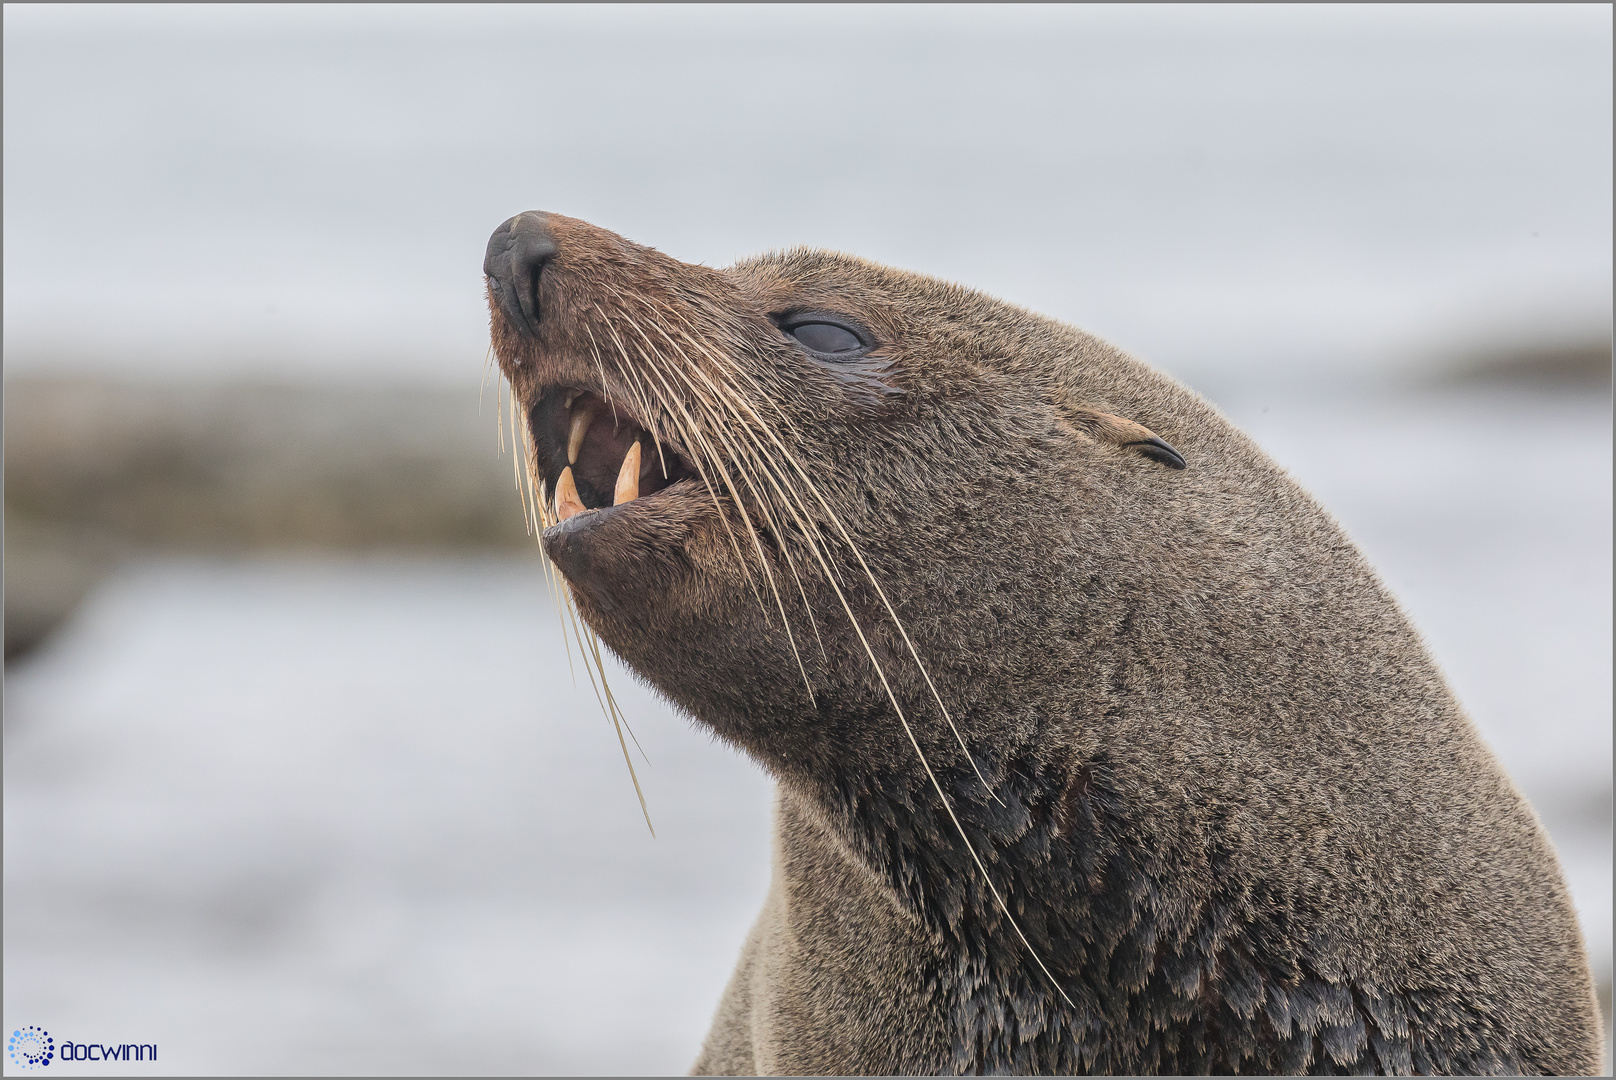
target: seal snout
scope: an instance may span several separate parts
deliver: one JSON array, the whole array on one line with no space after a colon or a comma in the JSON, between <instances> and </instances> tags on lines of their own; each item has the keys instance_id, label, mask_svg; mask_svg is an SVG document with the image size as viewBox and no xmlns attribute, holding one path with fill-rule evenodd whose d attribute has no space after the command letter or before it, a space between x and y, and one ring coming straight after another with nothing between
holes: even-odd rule
<instances>
[{"instance_id":1,"label":"seal snout","mask_svg":"<svg viewBox=\"0 0 1616 1080\"><path fill-rule=\"evenodd\" d=\"M527 211L512 217L497 228L488 241L483 269L492 284L501 310L512 325L527 336L535 337L542 315L538 296L540 276L546 264L557 254L559 249L548 222L549 215L538 211Z\"/></svg>"}]
</instances>

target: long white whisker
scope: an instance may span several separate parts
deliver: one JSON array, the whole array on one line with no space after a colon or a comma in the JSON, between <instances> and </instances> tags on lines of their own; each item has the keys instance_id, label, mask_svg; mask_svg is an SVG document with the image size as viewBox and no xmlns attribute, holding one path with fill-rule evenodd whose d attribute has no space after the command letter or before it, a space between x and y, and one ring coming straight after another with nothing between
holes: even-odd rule
<instances>
[{"instance_id":1,"label":"long white whisker","mask_svg":"<svg viewBox=\"0 0 1616 1080\"><path fill-rule=\"evenodd\" d=\"M754 496L754 503L765 518L765 527L771 529L777 536L784 536L774 516L771 501L758 491L755 482L743 463L746 457L729 437L730 424L726 423L725 419L733 419L737 430L749 440L742 418L733 408L736 392L731 388L714 382L694 363L660 323L653 318L651 325L673 349L683 363L679 365L670 365L670 369L684 382L698 401L703 403L703 409L709 421L708 427L723 441L747 486ZM794 580L822 656L828 655L804 587L788 548L782 545L781 553ZM813 700L813 691L800 657L796 652L795 640L781 604L782 620L796 659L803 674L809 695ZM715 417L707 404L715 399L731 411L731 417ZM695 385L690 378L692 373L700 377L711 390L711 396L701 393L701 388ZM761 545L754 532L753 539L759 550L759 558L762 559ZM811 530L807 529L806 523L799 520L799 524L807 531L811 542ZM693 431L699 436L702 430L701 425L694 425ZM620 300L627 299L613 290ZM778 604L780 600L779 593L774 592ZM757 456L754 443L752 456ZM766 560L763 567L768 576ZM659 314L653 309L649 312L653 315ZM637 330L639 325L630 320ZM787 508L792 509L788 502ZM773 584L770 576L771 589Z\"/></svg>"},{"instance_id":2,"label":"long white whisker","mask_svg":"<svg viewBox=\"0 0 1616 1080\"><path fill-rule=\"evenodd\" d=\"M701 462L697 460L695 464L699 475L711 498L721 523L757 601L762 607L763 601L752 578L749 565L719 503L717 487L709 482ZM598 346L591 331L585 325L585 330L590 340L597 368L601 371L602 389L606 387ZM612 334L613 341L621 348L621 343L614 333L598 305L594 305L596 313L601 317L608 333Z\"/></svg>"},{"instance_id":3,"label":"long white whisker","mask_svg":"<svg viewBox=\"0 0 1616 1080\"><path fill-rule=\"evenodd\" d=\"M814 698L811 682L807 675L805 665L798 651L781 596L774 582L761 541L744 512L744 504L721 464L722 458L713 452L704 435L700 426L695 423L677 395L671 393L671 388L664 388L669 390L667 397L685 418L688 430L703 443L706 452L698 457L708 457L712 459L732 497L754 543L759 563L780 612L782 623L790 648L802 674L811 704ZM644 364L645 369L661 382L662 376L657 364ZM625 317L626 321L644 338L635 321ZM608 323L607 330L617 340L615 332ZM722 427L716 427L714 431L722 436ZM704 471L702 465L697 461L698 471ZM597 304L596 311L604 317ZM677 371L678 365L668 365ZM722 517L721 506L719 512Z\"/></svg>"},{"instance_id":4,"label":"long white whisker","mask_svg":"<svg viewBox=\"0 0 1616 1080\"><path fill-rule=\"evenodd\" d=\"M666 342L678 361L668 363L627 308L626 297L607 285L626 309L616 313L645 346L638 364L600 305L594 307L620 358L624 380L651 424L653 416L664 415L695 452L692 457L744 570L750 566L717 498L720 488L728 493L752 541L751 547L771 593L806 685L809 681L767 553L739 490L744 486L778 544L812 622L812 607L792 558L784 521L794 524L810 562L818 566L852 628L926 776L1000 910L1037 965L1068 1005L1073 1003L1022 930L992 878L927 757L872 644L858 620L826 541L834 539L851 554L898 634L967 761L988 794L1003 805L978 766L905 626L842 518L782 438L784 431L800 442L792 422L758 378L727 357L716 355L696 337L676 330L680 339L712 364L712 375L672 338L663 321L668 316L696 334L674 304L668 311L649 310L648 323ZM615 700L609 689L596 688L597 697L613 722L649 828L651 819L628 753ZM605 674L597 636L588 631L589 655L604 684ZM714 323L743 339L745 328L720 312L714 312ZM599 347L589 335L603 390L608 385ZM569 595L567 607L582 650L585 641ZM671 376L684 384L690 403L668 383ZM740 474L740 488L730 476L730 466ZM548 520L547 508L542 508L537 520ZM711 440L716 440L726 452L719 455ZM773 415L767 420L758 413L761 407ZM642 298L634 298L640 308L650 309ZM586 663L592 687L596 679Z\"/></svg>"},{"instance_id":5,"label":"long white whisker","mask_svg":"<svg viewBox=\"0 0 1616 1080\"><path fill-rule=\"evenodd\" d=\"M810 549L825 568L827 578L875 671L904 731L944 807L1000 909L1039 967L1068 1005L1074 1004L1026 937L965 831L951 803L930 765L886 677L882 667L826 561L813 544ZM991 797L1005 805L986 781L953 721L902 622L845 526L795 457L783 444L772 428L760 420L755 427L769 437L801 482L831 520L845 545L854 556L901 636L968 762ZM788 503L795 500L787 485L774 485ZM764 475L773 474L764 456ZM698 365L689 365L694 370L700 371Z\"/></svg>"}]
</instances>

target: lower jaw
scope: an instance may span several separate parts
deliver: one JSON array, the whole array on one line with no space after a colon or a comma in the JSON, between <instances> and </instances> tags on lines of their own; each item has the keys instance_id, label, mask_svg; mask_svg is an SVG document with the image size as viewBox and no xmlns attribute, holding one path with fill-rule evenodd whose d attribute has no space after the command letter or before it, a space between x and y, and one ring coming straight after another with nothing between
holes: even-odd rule
<instances>
[{"instance_id":1,"label":"lower jaw","mask_svg":"<svg viewBox=\"0 0 1616 1080\"><path fill-rule=\"evenodd\" d=\"M690 528L690 499L656 494L616 506L579 510L544 531L540 538L546 553L586 607L603 614L654 611L662 598L693 571L685 550Z\"/></svg>"}]
</instances>

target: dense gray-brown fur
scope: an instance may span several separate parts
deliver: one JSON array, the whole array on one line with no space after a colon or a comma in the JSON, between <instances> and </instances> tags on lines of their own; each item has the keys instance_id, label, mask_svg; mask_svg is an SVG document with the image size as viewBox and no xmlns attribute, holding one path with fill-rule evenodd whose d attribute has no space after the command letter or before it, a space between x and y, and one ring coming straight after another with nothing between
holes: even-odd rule
<instances>
[{"instance_id":1,"label":"dense gray-brown fur","mask_svg":"<svg viewBox=\"0 0 1616 1080\"><path fill-rule=\"evenodd\" d=\"M693 1071L707 1073L1590 1073L1601 1067L1594 994L1578 926L1544 829L1479 738L1409 623L1337 523L1245 437L1192 391L1085 333L964 288L842 255L801 249L715 269L684 264L574 219L526 213L495 233L488 259L494 352L532 426L534 471L549 495L566 461L553 395L583 389L616 404L686 469L660 490L550 526L542 537L588 627L671 702L768 768L778 782L773 885ZM780 330L799 311L838 314L875 344L848 376Z\"/></svg>"}]
</instances>

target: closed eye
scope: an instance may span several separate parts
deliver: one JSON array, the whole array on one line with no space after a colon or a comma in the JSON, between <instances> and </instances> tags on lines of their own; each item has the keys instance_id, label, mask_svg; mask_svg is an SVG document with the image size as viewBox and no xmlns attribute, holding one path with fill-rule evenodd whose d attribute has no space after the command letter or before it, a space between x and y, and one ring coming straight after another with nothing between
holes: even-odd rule
<instances>
[{"instance_id":1,"label":"closed eye","mask_svg":"<svg viewBox=\"0 0 1616 1080\"><path fill-rule=\"evenodd\" d=\"M812 352L834 358L850 357L865 352L870 346L856 331L845 325L816 318L787 324L781 327L782 331L796 340Z\"/></svg>"}]
</instances>

